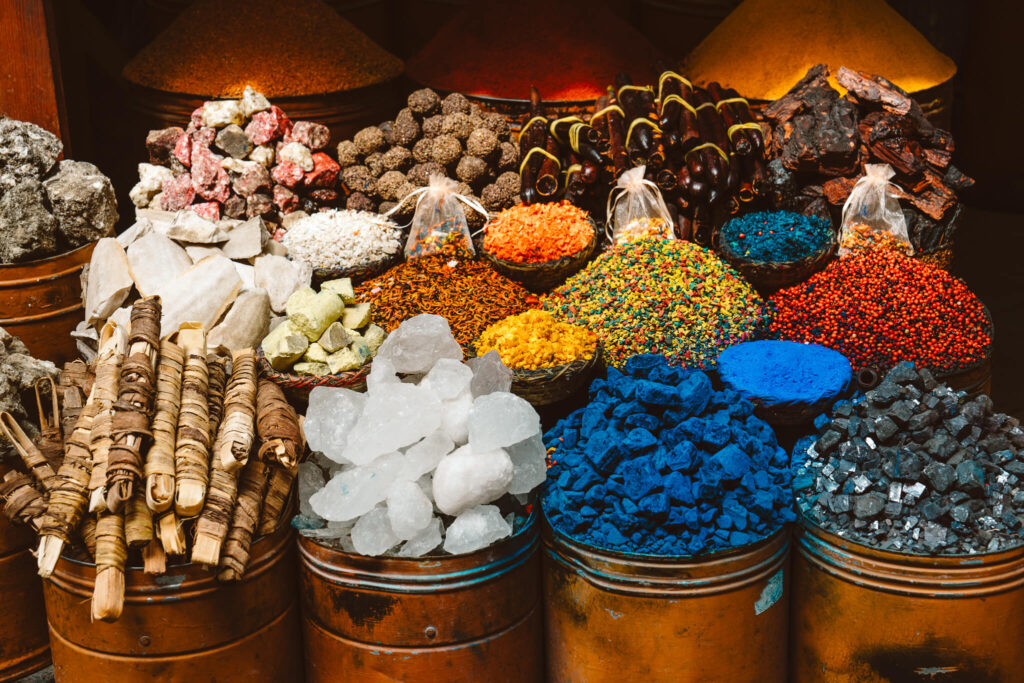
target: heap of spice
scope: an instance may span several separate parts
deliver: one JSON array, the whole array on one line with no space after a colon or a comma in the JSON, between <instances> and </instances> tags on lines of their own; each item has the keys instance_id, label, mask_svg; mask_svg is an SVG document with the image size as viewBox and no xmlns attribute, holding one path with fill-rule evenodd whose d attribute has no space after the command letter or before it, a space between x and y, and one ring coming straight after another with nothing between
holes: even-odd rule
<instances>
[{"instance_id":1,"label":"heap of spice","mask_svg":"<svg viewBox=\"0 0 1024 683\"><path fill-rule=\"evenodd\" d=\"M661 55L643 34L618 17L604 3L588 3L576 0L553 3L540 0L520 0L511 12L509 4L498 0L483 3L469 3L447 24L407 63L407 73L414 80L430 87L482 96L523 99L528 97L531 86L537 88L545 100L594 100L604 93L604 80L608 75L624 71L640 74L648 73Z\"/></svg>"},{"instance_id":2,"label":"heap of spice","mask_svg":"<svg viewBox=\"0 0 1024 683\"><path fill-rule=\"evenodd\" d=\"M476 342L476 351L481 356L492 350L497 351L503 363L511 369L534 370L553 367L581 360L590 360L597 349L597 336L587 328L558 321L546 310L529 310L524 313L509 317L487 328Z\"/></svg>"},{"instance_id":3,"label":"heap of spice","mask_svg":"<svg viewBox=\"0 0 1024 683\"><path fill-rule=\"evenodd\" d=\"M817 216L809 216L787 211L766 211L752 213L732 219L722 228L720 239L732 253L748 261L786 263L798 261L817 253L832 240L832 228L828 222Z\"/></svg>"},{"instance_id":4,"label":"heap of spice","mask_svg":"<svg viewBox=\"0 0 1024 683\"><path fill-rule=\"evenodd\" d=\"M619 232L615 238L616 242L622 242L655 237L663 239L672 239L674 235L674 226L659 217L644 216L629 221Z\"/></svg>"},{"instance_id":5,"label":"heap of spice","mask_svg":"<svg viewBox=\"0 0 1024 683\"><path fill-rule=\"evenodd\" d=\"M129 82L163 91L209 97L240 97L246 84L250 84L271 97L314 95L362 88L394 79L402 74L403 62L387 52L321 0L201 0L189 4L153 42L138 53L124 68L123 75Z\"/></svg>"},{"instance_id":6,"label":"heap of spice","mask_svg":"<svg viewBox=\"0 0 1024 683\"><path fill-rule=\"evenodd\" d=\"M457 91L442 98L432 90L422 89L409 94L406 106L391 120L359 130L351 140L342 141L336 149L344 187L347 192L347 209L386 212L402 202L397 214L401 220L410 220L416 207L416 200L402 201L415 189L427 186L432 175L445 176L459 181L458 194L475 198L489 210L499 210L515 203L519 190L519 151L513 140L509 124L501 114L483 112ZM485 219L476 211L465 208L464 212L471 227L481 228Z\"/></svg>"},{"instance_id":7,"label":"heap of spice","mask_svg":"<svg viewBox=\"0 0 1024 683\"><path fill-rule=\"evenodd\" d=\"M390 258L401 251L401 232L398 226L386 218L375 213L346 210L327 210L297 219L281 239L291 258L300 260L314 267L346 269Z\"/></svg>"},{"instance_id":8,"label":"heap of spice","mask_svg":"<svg viewBox=\"0 0 1024 683\"><path fill-rule=\"evenodd\" d=\"M324 125L307 121L293 121L262 94L247 86L240 99L207 101L193 112L187 128L173 127L150 131L145 141L150 163L139 164L140 181L131 189L130 196L136 207L177 211L188 209L209 220L261 217L276 224L286 215L299 210L310 213L338 203L339 164L324 151L330 140L330 130Z\"/></svg>"},{"instance_id":9,"label":"heap of spice","mask_svg":"<svg viewBox=\"0 0 1024 683\"><path fill-rule=\"evenodd\" d=\"M885 371L901 361L910 361L922 368L943 371L956 370L985 359L991 346L991 328L981 301L963 282L941 269L890 251L871 251L837 260L805 282L779 291L770 300L774 313L770 325L771 332L780 338L823 345L841 352L856 369L868 367Z\"/></svg>"},{"instance_id":10,"label":"heap of spice","mask_svg":"<svg viewBox=\"0 0 1024 683\"><path fill-rule=\"evenodd\" d=\"M497 258L520 263L542 263L576 255L592 243L595 238L594 230L587 213L566 201L552 203L514 206L504 210L488 223L485 230L484 248Z\"/></svg>"},{"instance_id":11,"label":"heap of spice","mask_svg":"<svg viewBox=\"0 0 1024 683\"><path fill-rule=\"evenodd\" d=\"M544 298L542 305L559 319L586 326L597 334L611 364L619 368L632 356L649 353L662 354L674 364L690 367L712 367L721 349L753 337L761 331L764 321L764 303L748 283L710 251L689 242L675 240L645 239L617 245L602 254L579 273Z\"/></svg>"},{"instance_id":12,"label":"heap of spice","mask_svg":"<svg viewBox=\"0 0 1024 683\"><path fill-rule=\"evenodd\" d=\"M840 243L840 255L861 252L874 249L893 251L910 256L911 247L905 240L897 237L890 232L872 227L862 223L848 224L844 229Z\"/></svg>"},{"instance_id":13,"label":"heap of spice","mask_svg":"<svg viewBox=\"0 0 1024 683\"><path fill-rule=\"evenodd\" d=\"M396 266L377 278L364 282L355 289L359 300L372 303L376 321L388 331L393 331L405 320L421 313L435 314L447 318L453 334L463 348L468 348L489 325L536 306L539 301L528 290L498 274L485 263L473 259L472 255L458 244L449 242L435 252Z\"/></svg>"}]
</instances>

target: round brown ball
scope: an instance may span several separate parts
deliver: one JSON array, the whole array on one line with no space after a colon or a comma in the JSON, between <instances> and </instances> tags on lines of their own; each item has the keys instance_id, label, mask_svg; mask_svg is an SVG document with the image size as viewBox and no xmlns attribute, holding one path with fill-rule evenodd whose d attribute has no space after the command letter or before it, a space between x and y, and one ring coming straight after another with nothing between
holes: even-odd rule
<instances>
[{"instance_id":1,"label":"round brown ball","mask_svg":"<svg viewBox=\"0 0 1024 683\"><path fill-rule=\"evenodd\" d=\"M449 135L439 135L433 139L433 145L431 155L431 159L442 166L454 165L463 154L462 145L456 137Z\"/></svg>"},{"instance_id":2,"label":"round brown ball","mask_svg":"<svg viewBox=\"0 0 1024 683\"><path fill-rule=\"evenodd\" d=\"M471 155L482 158L488 157L497 149L500 143L498 137L494 132L487 128L477 128L471 132L467 140L466 145L467 152Z\"/></svg>"},{"instance_id":3,"label":"round brown ball","mask_svg":"<svg viewBox=\"0 0 1024 683\"><path fill-rule=\"evenodd\" d=\"M456 177L460 180L471 185L480 180L485 174L487 170L487 165L485 161L478 157L466 155L459 160L456 170Z\"/></svg>"},{"instance_id":4,"label":"round brown ball","mask_svg":"<svg viewBox=\"0 0 1024 683\"><path fill-rule=\"evenodd\" d=\"M379 152L366 156L364 163L373 177L378 177L387 170L384 166L383 159L384 155Z\"/></svg>"},{"instance_id":5,"label":"round brown ball","mask_svg":"<svg viewBox=\"0 0 1024 683\"><path fill-rule=\"evenodd\" d=\"M444 118L442 115L436 115L424 119L422 126L422 135L427 138L432 138L440 135Z\"/></svg>"},{"instance_id":6,"label":"round brown ball","mask_svg":"<svg viewBox=\"0 0 1024 683\"><path fill-rule=\"evenodd\" d=\"M342 179L345 186L350 192L357 192L361 191L367 194L372 194L366 189L375 183L375 178L371 173L368 167L364 165L353 165L342 170Z\"/></svg>"},{"instance_id":7,"label":"round brown ball","mask_svg":"<svg viewBox=\"0 0 1024 683\"><path fill-rule=\"evenodd\" d=\"M508 142L502 142L499 147L500 150L497 162L497 167L499 171L503 171L518 170L519 161L519 150L517 146Z\"/></svg>"},{"instance_id":8,"label":"round brown ball","mask_svg":"<svg viewBox=\"0 0 1024 683\"><path fill-rule=\"evenodd\" d=\"M389 145L393 145L394 131L395 122L390 120L382 123L377 126L384 135L385 142Z\"/></svg>"},{"instance_id":9,"label":"round brown ball","mask_svg":"<svg viewBox=\"0 0 1024 683\"><path fill-rule=\"evenodd\" d=\"M441 106L441 101L437 93L428 88L425 88L412 92L407 99L407 103L410 110L414 113L422 117L433 115L439 111Z\"/></svg>"},{"instance_id":10,"label":"round brown ball","mask_svg":"<svg viewBox=\"0 0 1024 683\"><path fill-rule=\"evenodd\" d=\"M521 178L518 172L508 171L500 175L494 183L502 189L504 193L512 196L516 196L520 193L521 185Z\"/></svg>"},{"instance_id":11,"label":"round brown ball","mask_svg":"<svg viewBox=\"0 0 1024 683\"><path fill-rule=\"evenodd\" d=\"M359 152L364 155L368 155L380 151L386 148L386 140L383 132L378 126L371 126L363 129L356 133L353 140Z\"/></svg>"},{"instance_id":12,"label":"round brown ball","mask_svg":"<svg viewBox=\"0 0 1024 683\"><path fill-rule=\"evenodd\" d=\"M415 121L395 122L392 145L396 146L411 147L415 141L419 139L421 135L421 129L419 124Z\"/></svg>"},{"instance_id":13,"label":"round brown ball","mask_svg":"<svg viewBox=\"0 0 1024 683\"><path fill-rule=\"evenodd\" d=\"M407 182L405 174L399 171L388 171L381 176L378 180L378 190L379 194L383 200L392 201L396 201L400 198L398 192Z\"/></svg>"},{"instance_id":14,"label":"round brown ball","mask_svg":"<svg viewBox=\"0 0 1024 683\"><path fill-rule=\"evenodd\" d=\"M443 116L442 124L442 133L452 135L460 140L466 140L473 131L473 123L468 115L461 113L454 113Z\"/></svg>"},{"instance_id":15,"label":"round brown ball","mask_svg":"<svg viewBox=\"0 0 1024 683\"><path fill-rule=\"evenodd\" d=\"M368 211L375 212L377 209L377 205L365 194L361 192L354 192L348 196L345 206L347 210L362 211Z\"/></svg>"},{"instance_id":16,"label":"round brown ball","mask_svg":"<svg viewBox=\"0 0 1024 683\"><path fill-rule=\"evenodd\" d=\"M477 211L465 206L463 206L464 214L466 218L467 225L472 232L484 227L487 221L487 218Z\"/></svg>"},{"instance_id":17,"label":"round brown ball","mask_svg":"<svg viewBox=\"0 0 1024 683\"><path fill-rule=\"evenodd\" d=\"M395 123L400 123L404 121L419 123L419 121L409 107L405 107L399 111L395 118Z\"/></svg>"},{"instance_id":18,"label":"round brown ball","mask_svg":"<svg viewBox=\"0 0 1024 683\"><path fill-rule=\"evenodd\" d=\"M446 115L454 113L470 114L470 103L466 96L460 93L451 93L442 100L441 105L441 112Z\"/></svg>"},{"instance_id":19,"label":"round brown ball","mask_svg":"<svg viewBox=\"0 0 1024 683\"><path fill-rule=\"evenodd\" d=\"M484 125L498 136L502 140L507 140L511 134L511 130L508 122L504 116L495 112L492 112L483 114Z\"/></svg>"},{"instance_id":20,"label":"round brown ball","mask_svg":"<svg viewBox=\"0 0 1024 683\"><path fill-rule=\"evenodd\" d=\"M382 155L382 163L385 171L405 171L413 165L413 159L412 154L407 148L395 146L390 149Z\"/></svg>"},{"instance_id":21,"label":"round brown ball","mask_svg":"<svg viewBox=\"0 0 1024 683\"><path fill-rule=\"evenodd\" d=\"M492 183L484 187L481 193L481 202L485 208L491 211L498 211L502 209L507 205L508 195L499 185Z\"/></svg>"},{"instance_id":22,"label":"round brown ball","mask_svg":"<svg viewBox=\"0 0 1024 683\"><path fill-rule=\"evenodd\" d=\"M413 159L419 164L422 164L430 161L431 157L433 142L432 138L422 138L421 140L417 141L413 147L412 152Z\"/></svg>"},{"instance_id":23,"label":"round brown ball","mask_svg":"<svg viewBox=\"0 0 1024 683\"><path fill-rule=\"evenodd\" d=\"M361 159L361 156L354 142L350 140L344 140L337 145L337 158L339 165L343 168L359 164Z\"/></svg>"},{"instance_id":24,"label":"round brown ball","mask_svg":"<svg viewBox=\"0 0 1024 683\"><path fill-rule=\"evenodd\" d=\"M429 184L429 179L431 175L445 175L445 168L438 163L432 162L420 163L410 169L407 176L410 182L417 186L425 186Z\"/></svg>"},{"instance_id":25,"label":"round brown ball","mask_svg":"<svg viewBox=\"0 0 1024 683\"><path fill-rule=\"evenodd\" d=\"M394 201L384 201L379 204L377 211L381 214L386 214L398 204Z\"/></svg>"}]
</instances>

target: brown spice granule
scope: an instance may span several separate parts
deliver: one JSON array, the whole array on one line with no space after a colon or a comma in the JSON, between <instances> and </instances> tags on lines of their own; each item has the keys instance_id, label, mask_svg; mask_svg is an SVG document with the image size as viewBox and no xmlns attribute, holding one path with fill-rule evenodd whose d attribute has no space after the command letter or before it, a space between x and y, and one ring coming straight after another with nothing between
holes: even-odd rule
<instances>
[{"instance_id":1,"label":"brown spice granule","mask_svg":"<svg viewBox=\"0 0 1024 683\"><path fill-rule=\"evenodd\" d=\"M456 163L462 154L462 146L458 139L450 135L440 135L433 139L432 157L433 161L444 166Z\"/></svg>"},{"instance_id":2,"label":"brown spice granule","mask_svg":"<svg viewBox=\"0 0 1024 683\"><path fill-rule=\"evenodd\" d=\"M459 113L448 114L443 117L441 130L442 134L452 135L460 140L466 140L474 129L473 122L467 114Z\"/></svg>"},{"instance_id":3,"label":"brown spice granule","mask_svg":"<svg viewBox=\"0 0 1024 683\"><path fill-rule=\"evenodd\" d=\"M419 165L430 161L432 152L433 142L431 138L424 138L416 142L412 150L412 155L414 159Z\"/></svg>"},{"instance_id":4,"label":"brown spice granule","mask_svg":"<svg viewBox=\"0 0 1024 683\"><path fill-rule=\"evenodd\" d=\"M404 71L402 61L379 46L321 0L200 0L186 7L170 25L128 63L122 74L130 82L164 91L210 97L240 97L247 84L270 98L319 94L365 87L397 78Z\"/></svg>"},{"instance_id":5,"label":"brown spice granule","mask_svg":"<svg viewBox=\"0 0 1024 683\"><path fill-rule=\"evenodd\" d=\"M358 164L361 156L354 142L350 140L346 140L339 143L337 147L337 159L340 166L344 168Z\"/></svg>"},{"instance_id":6,"label":"brown spice granule","mask_svg":"<svg viewBox=\"0 0 1024 683\"><path fill-rule=\"evenodd\" d=\"M460 113L469 114L470 110L470 105L469 100L462 94L457 92L453 92L445 97L441 104L441 110L443 114L447 115L455 113Z\"/></svg>"},{"instance_id":7,"label":"brown spice granule","mask_svg":"<svg viewBox=\"0 0 1024 683\"><path fill-rule=\"evenodd\" d=\"M432 138L441 134L444 116L440 115L435 115L427 118L423 121L422 128L423 135L428 138Z\"/></svg>"},{"instance_id":8,"label":"brown spice granule","mask_svg":"<svg viewBox=\"0 0 1024 683\"><path fill-rule=\"evenodd\" d=\"M489 156L499 145L499 138L494 132L487 128L476 128L469 136L467 140L466 147L468 153L474 156L484 158Z\"/></svg>"},{"instance_id":9,"label":"brown spice granule","mask_svg":"<svg viewBox=\"0 0 1024 683\"><path fill-rule=\"evenodd\" d=\"M411 167L413 163L412 153L404 147L393 147L382 155L382 164L385 171L404 171Z\"/></svg>"},{"instance_id":10,"label":"brown spice granule","mask_svg":"<svg viewBox=\"0 0 1024 683\"><path fill-rule=\"evenodd\" d=\"M425 88L412 92L407 99L407 103L412 112L422 117L430 116L439 112L441 105L441 100L437 93L428 88Z\"/></svg>"},{"instance_id":11,"label":"brown spice granule","mask_svg":"<svg viewBox=\"0 0 1024 683\"><path fill-rule=\"evenodd\" d=\"M384 150L387 144L384 134L378 126L369 126L357 132L353 138L353 140L359 152L365 155Z\"/></svg>"}]
</instances>

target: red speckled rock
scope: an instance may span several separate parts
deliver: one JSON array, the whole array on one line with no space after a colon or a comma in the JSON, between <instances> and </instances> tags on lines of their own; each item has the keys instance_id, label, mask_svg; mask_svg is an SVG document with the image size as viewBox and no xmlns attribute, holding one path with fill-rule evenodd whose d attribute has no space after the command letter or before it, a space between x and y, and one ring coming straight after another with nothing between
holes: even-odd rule
<instances>
[{"instance_id":1,"label":"red speckled rock","mask_svg":"<svg viewBox=\"0 0 1024 683\"><path fill-rule=\"evenodd\" d=\"M295 164L287 161L283 161L275 166L272 171L271 176L275 182L285 186L290 189L294 189L298 184L302 182L304 175L302 168Z\"/></svg>"},{"instance_id":2,"label":"red speckled rock","mask_svg":"<svg viewBox=\"0 0 1024 683\"><path fill-rule=\"evenodd\" d=\"M273 199L269 193L259 192L247 197L246 212L247 217L263 216L271 213L274 209L274 204ZM286 187L281 189L287 191Z\"/></svg>"},{"instance_id":3,"label":"red speckled rock","mask_svg":"<svg viewBox=\"0 0 1024 683\"><path fill-rule=\"evenodd\" d=\"M173 155L184 167L190 167L191 163L191 157L192 141L190 137L186 135L181 135L176 141L173 151Z\"/></svg>"},{"instance_id":4,"label":"red speckled rock","mask_svg":"<svg viewBox=\"0 0 1024 683\"><path fill-rule=\"evenodd\" d=\"M187 208L192 202L195 196L195 192L190 174L184 173L169 180L165 180L162 185L161 209L169 211L175 211Z\"/></svg>"},{"instance_id":5,"label":"red speckled rock","mask_svg":"<svg viewBox=\"0 0 1024 683\"><path fill-rule=\"evenodd\" d=\"M299 121L294 123L293 128L284 136L284 142L298 142L308 147L312 150L317 150L325 148L330 140L330 132L329 128L321 124L309 121Z\"/></svg>"},{"instance_id":6,"label":"red speckled rock","mask_svg":"<svg viewBox=\"0 0 1024 683\"><path fill-rule=\"evenodd\" d=\"M339 164L332 159L325 153L318 152L312 155L314 166L313 170L305 174L305 186L311 188L318 188L329 189L335 186L341 169Z\"/></svg>"},{"instance_id":7,"label":"red speckled rock","mask_svg":"<svg viewBox=\"0 0 1024 683\"><path fill-rule=\"evenodd\" d=\"M223 202L230 196L230 179L220 163L220 158L205 148L193 147L192 156L192 182L197 194L203 198L209 200Z\"/></svg>"},{"instance_id":8,"label":"red speckled rock","mask_svg":"<svg viewBox=\"0 0 1024 683\"><path fill-rule=\"evenodd\" d=\"M265 190L269 191L271 187L271 181L270 174L264 166L255 164L246 169L242 174L235 178L233 188L236 193L244 197L249 197L261 190Z\"/></svg>"},{"instance_id":9,"label":"red speckled rock","mask_svg":"<svg viewBox=\"0 0 1024 683\"><path fill-rule=\"evenodd\" d=\"M262 145L282 137L292 130L292 123L279 107L272 105L269 110L254 114L250 123L245 127L245 132L256 145Z\"/></svg>"},{"instance_id":10,"label":"red speckled rock","mask_svg":"<svg viewBox=\"0 0 1024 683\"><path fill-rule=\"evenodd\" d=\"M220 204L214 200L210 202L192 204L191 210L202 217L212 221L220 220Z\"/></svg>"},{"instance_id":11,"label":"red speckled rock","mask_svg":"<svg viewBox=\"0 0 1024 683\"><path fill-rule=\"evenodd\" d=\"M178 126L162 129L149 131L146 140L146 147L150 164L165 166L169 165L179 140L185 136L184 130Z\"/></svg>"},{"instance_id":12,"label":"red speckled rock","mask_svg":"<svg viewBox=\"0 0 1024 683\"><path fill-rule=\"evenodd\" d=\"M273 190L273 202L283 214L288 214L299 208L299 198L295 193L282 185L276 185Z\"/></svg>"}]
</instances>

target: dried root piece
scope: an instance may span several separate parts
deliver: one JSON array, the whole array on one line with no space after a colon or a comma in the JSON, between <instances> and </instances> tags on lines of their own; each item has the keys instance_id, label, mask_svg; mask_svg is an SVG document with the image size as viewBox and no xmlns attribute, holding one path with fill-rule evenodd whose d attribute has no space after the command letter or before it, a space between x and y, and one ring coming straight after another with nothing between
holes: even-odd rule
<instances>
[{"instance_id":1,"label":"dried root piece","mask_svg":"<svg viewBox=\"0 0 1024 683\"><path fill-rule=\"evenodd\" d=\"M66 445L66 454L57 476L57 483L49 493L47 511L40 529L40 537L37 555L38 573L44 578L50 576L65 545L71 543L88 506L88 488L93 464L90 449L91 431L97 407L94 402L87 402L74 429L69 436Z\"/></svg>"},{"instance_id":2,"label":"dried root piece","mask_svg":"<svg viewBox=\"0 0 1024 683\"><path fill-rule=\"evenodd\" d=\"M278 385L266 380L260 380L257 401L257 427L261 443L258 457L269 462L274 460L287 469L297 465L302 453L302 437L297 415Z\"/></svg>"},{"instance_id":3,"label":"dried root piece","mask_svg":"<svg viewBox=\"0 0 1024 683\"><path fill-rule=\"evenodd\" d=\"M143 569L145 574L154 575L164 574L166 571L166 564L167 556L160 541L154 537L145 547L142 553L144 565Z\"/></svg>"},{"instance_id":4,"label":"dried root piece","mask_svg":"<svg viewBox=\"0 0 1024 683\"><path fill-rule=\"evenodd\" d=\"M285 468L278 465L272 467L260 521L258 532L260 536L271 534L278 529L282 521L283 512L286 506L293 482L297 473L297 465L292 468Z\"/></svg>"},{"instance_id":5,"label":"dried root piece","mask_svg":"<svg viewBox=\"0 0 1024 683\"><path fill-rule=\"evenodd\" d=\"M196 533L191 558L191 562L213 568L218 565L223 544L233 519L233 510L237 493L237 483L236 474L215 466L211 471L210 483L205 504L196 526Z\"/></svg>"},{"instance_id":6,"label":"dried root piece","mask_svg":"<svg viewBox=\"0 0 1024 683\"><path fill-rule=\"evenodd\" d=\"M96 532L97 524L95 519L89 515L83 518L79 527L79 532L82 542L91 558L95 561L96 549Z\"/></svg>"},{"instance_id":7,"label":"dried root piece","mask_svg":"<svg viewBox=\"0 0 1024 683\"><path fill-rule=\"evenodd\" d=\"M175 447L181 401L181 390L184 361L184 353L178 345L165 339L161 344L161 352L157 375L157 388L155 412L152 424L153 443L146 458L145 467L146 480L145 495L146 503L153 512L164 512L173 505L175 492Z\"/></svg>"},{"instance_id":8,"label":"dried root piece","mask_svg":"<svg viewBox=\"0 0 1024 683\"><path fill-rule=\"evenodd\" d=\"M95 559L97 570L92 601L91 615L93 620L115 621L120 617L123 610L125 591L125 570L127 555L123 515L106 511L98 517L96 532L96 552Z\"/></svg>"},{"instance_id":9,"label":"dried root piece","mask_svg":"<svg viewBox=\"0 0 1024 683\"><path fill-rule=\"evenodd\" d=\"M73 430L78 418L85 404L85 395L78 386L61 386L62 399L61 426L63 434L70 434Z\"/></svg>"},{"instance_id":10,"label":"dried root piece","mask_svg":"<svg viewBox=\"0 0 1024 683\"><path fill-rule=\"evenodd\" d=\"M257 387L257 370L254 349L244 349L232 353L232 372L226 391L224 403L224 417L218 429L213 451L214 465L228 472L238 472L246 463L254 443Z\"/></svg>"},{"instance_id":11,"label":"dried root piece","mask_svg":"<svg viewBox=\"0 0 1024 683\"><path fill-rule=\"evenodd\" d=\"M209 431L211 444L215 440L221 420L223 416L225 392L229 374L227 368L229 358L225 356L213 356L208 358L209 380L208 399Z\"/></svg>"},{"instance_id":12,"label":"dried root piece","mask_svg":"<svg viewBox=\"0 0 1024 683\"><path fill-rule=\"evenodd\" d=\"M128 546L132 548L138 548L146 546L154 539L154 532L152 514L145 500L141 495L137 495L128 502L125 508L125 536Z\"/></svg>"},{"instance_id":13,"label":"dried root piece","mask_svg":"<svg viewBox=\"0 0 1024 683\"><path fill-rule=\"evenodd\" d=\"M59 396L56 382L49 376L43 376L35 382L34 389L40 426L40 435L37 441L37 447L55 471L59 469L64 457L64 447ZM49 413L44 406L44 395L48 395L51 403Z\"/></svg>"},{"instance_id":14,"label":"dried root piece","mask_svg":"<svg viewBox=\"0 0 1024 683\"><path fill-rule=\"evenodd\" d=\"M112 442L113 405L117 398L120 373L124 355L127 349L127 330L109 321L101 330L99 350L96 362L96 373L90 400L97 404L98 411L94 420L91 437L91 448L93 464L92 475L89 483L90 497L90 511L101 512L106 509L106 487L108 455Z\"/></svg>"},{"instance_id":15,"label":"dried root piece","mask_svg":"<svg viewBox=\"0 0 1024 683\"><path fill-rule=\"evenodd\" d=\"M249 560L250 548L259 524L263 500L268 484L269 465L261 459L251 458L240 475L237 500L230 529L220 559L220 571L218 578L223 581L241 580Z\"/></svg>"},{"instance_id":16,"label":"dried root piece","mask_svg":"<svg viewBox=\"0 0 1024 683\"><path fill-rule=\"evenodd\" d=\"M13 445L26 467L45 492L52 490L57 483L56 473L45 457L23 430L13 415L5 411L0 414L0 430Z\"/></svg>"},{"instance_id":17,"label":"dried root piece","mask_svg":"<svg viewBox=\"0 0 1024 683\"><path fill-rule=\"evenodd\" d=\"M8 471L0 484L0 503L3 507L4 515L14 523L27 525L38 531L41 527L46 510L46 501L33 484L33 480L28 475L15 471Z\"/></svg>"},{"instance_id":18,"label":"dried root piece","mask_svg":"<svg viewBox=\"0 0 1024 683\"><path fill-rule=\"evenodd\" d=\"M154 525L156 534L166 555L175 556L184 556L187 551L186 539L181 525L176 514L172 509L155 517Z\"/></svg>"},{"instance_id":19,"label":"dried root piece","mask_svg":"<svg viewBox=\"0 0 1024 683\"><path fill-rule=\"evenodd\" d=\"M146 449L151 436L150 430L156 386L155 372L159 352L161 307L159 297L148 297L134 302L132 310L128 352L122 365L112 425L113 442L108 457L106 502L110 512L121 513L136 491L140 491L143 472L142 452Z\"/></svg>"},{"instance_id":20,"label":"dried root piece","mask_svg":"<svg viewBox=\"0 0 1024 683\"><path fill-rule=\"evenodd\" d=\"M205 331L200 327L184 326L178 333L178 342L184 352L186 358L183 372L181 398L177 429L175 456L175 509L178 516L184 518L197 516L202 510L209 482L210 446L211 442L207 399L209 383L209 376L205 347ZM170 554L165 541L165 549Z\"/></svg>"}]
</instances>

